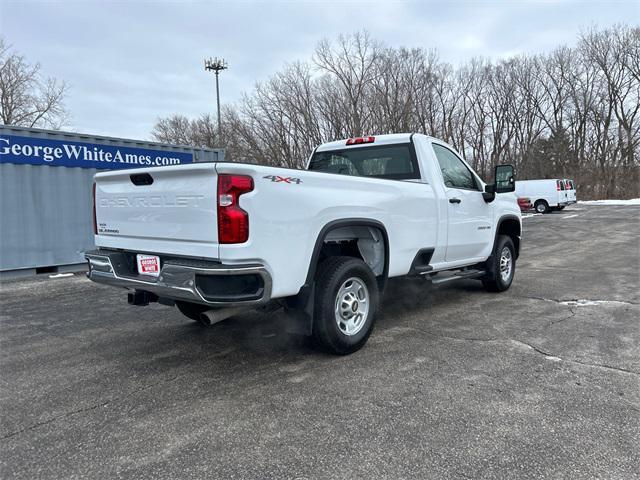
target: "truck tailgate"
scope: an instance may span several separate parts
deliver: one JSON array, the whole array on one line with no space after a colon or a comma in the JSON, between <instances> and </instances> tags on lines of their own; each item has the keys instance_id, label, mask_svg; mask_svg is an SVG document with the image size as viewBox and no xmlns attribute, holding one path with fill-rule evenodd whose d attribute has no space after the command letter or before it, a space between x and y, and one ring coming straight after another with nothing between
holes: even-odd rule
<instances>
[{"instance_id":1,"label":"truck tailgate","mask_svg":"<svg viewBox=\"0 0 640 480\"><path fill-rule=\"evenodd\" d=\"M217 226L216 193L217 176L214 163L198 164L107 172L96 175L96 218L97 230L96 245L116 248L182 254L194 247L193 256L200 256L197 246L206 247L207 257L217 257ZM144 245L144 250L138 247Z\"/></svg>"}]
</instances>

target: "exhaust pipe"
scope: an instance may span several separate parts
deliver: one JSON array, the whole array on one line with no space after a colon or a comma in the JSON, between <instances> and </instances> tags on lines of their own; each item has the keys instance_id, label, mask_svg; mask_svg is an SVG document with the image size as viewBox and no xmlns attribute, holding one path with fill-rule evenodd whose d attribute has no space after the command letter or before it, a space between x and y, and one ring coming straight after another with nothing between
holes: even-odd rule
<instances>
[{"instance_id":1,"label":"exhaust pipe","mask_svg":"<svg viewBox=\"0 0 640 480\"><path fill-rule=\"evenodd\" d=\"M220 322L230 317L243 312L250 310L250 307L227 307L229 308L212 309L201 313L199 317L199 321L204 325L212 325Z\"/></svg>"}]
</instances>

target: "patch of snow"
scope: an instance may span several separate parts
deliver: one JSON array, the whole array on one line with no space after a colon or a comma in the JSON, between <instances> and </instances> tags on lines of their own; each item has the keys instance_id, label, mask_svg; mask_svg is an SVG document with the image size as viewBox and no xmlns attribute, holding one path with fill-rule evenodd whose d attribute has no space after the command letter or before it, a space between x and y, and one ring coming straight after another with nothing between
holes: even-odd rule
<instances>
[{"instance_id":1,"label":"patch of snow","mask_svg":"<svg viewBox=\"0 0 640 480\"><path fill-rule=\"evenodd\" d=\"M602 200L582 201L577 202L581 204L594 205L640 205L640 198L634 198L636 199L620 200Z\"/></svg>"},{"instance_id":2,"label":"patch of snow","mask_svg":"<svg viewBox=\"0 0 640 480\"><path fill-rule=\"evenodd\" d=\"M566 219L577 217L580 215L577 214L572 215L564 216L561 218Z\"/></svg>"},{"instance_id":3,"label":"patch of snow","mask_svg":"<svg viewBox=\"0 0 640 480\"><path fill-rule=\"evenodd\" d=\"M538 213L534 213L532 214L526 214L522 215L522 219L528 218L536 216L543 215Z\"/></svg>"},{"instance_id":4,"label":"patch of snow","mask_svg":"<svg viewBox=\"0 0 640 480\"><path fill-rule=\"evenodd\" d=\"M562 359L558 357L554 356L545 356L545 359L556 362L560 362Z\"/></svg>"},{"instance_id":5,"label":"patch of snow","mask_svg":"<svg viewBox=\"0 0 640 480\"><path fill-rule=\"evenodd\" d=\"M563 301L559 302L564 305L580 307L581 306L597 306L605 304L628 305L628 302L609 300L592 300L580 299L578 300Z\"/></svg>"},{"instance_id":6,"label":"patch of snow","mask_svg":"<svg viewBox=\"0 0 640 480\"><path fill-rule=\"evenodd\" d=\"M74 275L73 273L61 273L59 274L49 275L50 280L51 279L55 279L60 278L70 277Z\"/></svg>"}]
</instances>

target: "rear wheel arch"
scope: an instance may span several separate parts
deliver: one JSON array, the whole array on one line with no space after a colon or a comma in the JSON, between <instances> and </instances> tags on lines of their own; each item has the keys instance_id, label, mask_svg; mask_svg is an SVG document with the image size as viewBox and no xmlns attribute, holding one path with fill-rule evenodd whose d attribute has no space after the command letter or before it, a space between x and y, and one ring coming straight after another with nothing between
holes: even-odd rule
<instances>
[{"instance_id":1,"label":"rear wheel arch","mask_svg":"<svg viewBox=\"0 0 640 480\"><path fill-rule=\"evenodd\" d=\"M386 228L381 222L371 219L353 218L336 220L325 225L318 234L312 254L304 288L309 287L313 284L320 262L324 259L331 256L351 256L362 259L374 272L381 292L385 286L388 275L389 257L389 242ZM353 240L358 250L354 250L353 245L349 245L349 239Z\"/></svg>"},{"instance_id":2,"label":"rear wheel arch","mask_svg":"<svg viewBox=\"0 0 640 480\"><path fill-rule=\"evenodd\" d=\"M387 231L383 224L377 220L357 218L335 220L324 225L317 236L309 263L307 276L304 283L297 294L284 300L288 311L298 319L301 333L312 336L313 330L313 321L315 309L316 276L322 271L321 264L332 257L341 257L350 256L368 263L358 248L354 250L353 245L342 248L336 248L334 254L327 255L326 244L327 238L332 238L331 232L337 233L341 230L368 228L378 233L384 251L382 263L382 270L380 275L374 275L380 295L382 293L388 277L389 255L389 241Z\"/></svg>"}]
</instances>

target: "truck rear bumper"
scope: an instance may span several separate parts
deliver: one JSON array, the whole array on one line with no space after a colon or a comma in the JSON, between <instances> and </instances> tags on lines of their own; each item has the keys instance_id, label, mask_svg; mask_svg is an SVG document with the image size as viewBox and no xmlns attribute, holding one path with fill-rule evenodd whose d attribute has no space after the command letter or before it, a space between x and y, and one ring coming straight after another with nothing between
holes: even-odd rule
<instances>
[{"instance_id":1,"label":"truck rear bumper","mask_svg":"<svg viewBox=\"0 0 640 480\"><path fill-rule=\"evenodd\" d=\"M161 257L161 269L158 277L137 274L135 263L135 253L115 250L100 249L84 253L89 265L88 278L95 282L125 288L150 292L159 297L216 306L244 305L265 303L270 300L272 285L271 276L263 265L256 264L240 265L226 265L213 261L206 261L175 257Z\"/></svg>"}]
</instances>

